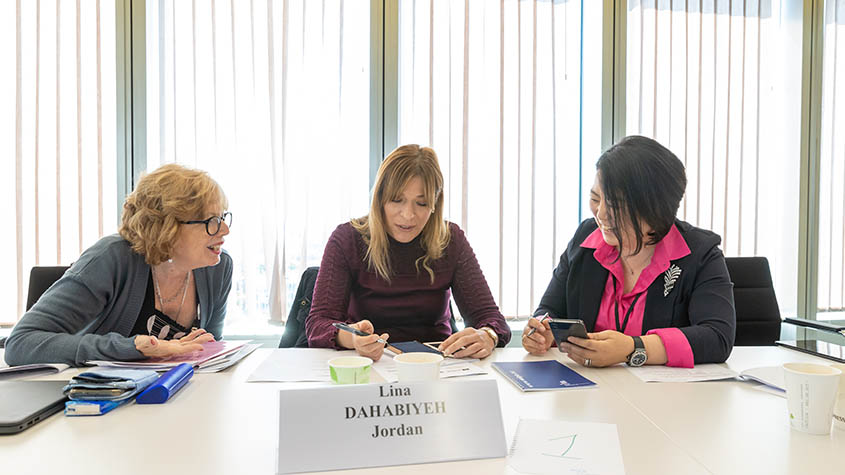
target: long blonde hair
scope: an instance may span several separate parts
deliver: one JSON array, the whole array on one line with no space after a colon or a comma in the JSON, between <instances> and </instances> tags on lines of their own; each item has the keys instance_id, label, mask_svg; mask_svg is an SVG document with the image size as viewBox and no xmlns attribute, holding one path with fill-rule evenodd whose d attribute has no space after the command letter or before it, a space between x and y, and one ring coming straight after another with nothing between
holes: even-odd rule
<instances>
[{"instance_id":1,"label":"long blonde hair","mask_svg":"<svg viewBox=\"0 0 845 475\"><path fill-rule=\"evenodd\" d=\"M383 206L390 200L398 198L412 179L418 177L422 180L426 203L434 203L433 211L421 233L421 243L426 253L415 262L418 273L421 267L427 271L433 284L435 275L429 264L442 257L450 239L449 228L443 218L444 199L443 194L443 178L436 154L433 149L414 144L399 146L383 161L378 171L373 191L370 211L368 215L351 221L352 226L359 232L368 247L365 258L370 269L389 282L393 273L388 251L389 243Z\"/></svg>"}]
</instances>

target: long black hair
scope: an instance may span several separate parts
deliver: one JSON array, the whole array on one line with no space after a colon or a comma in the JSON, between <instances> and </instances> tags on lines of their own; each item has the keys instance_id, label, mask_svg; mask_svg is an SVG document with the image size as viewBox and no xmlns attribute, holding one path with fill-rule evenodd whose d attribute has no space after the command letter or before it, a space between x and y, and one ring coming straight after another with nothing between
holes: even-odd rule
<instances>
[{"instance_id":1,"label":"long black hair","mask_svg":"<svg viewBox=\"0 0 845 475\"><path fill-rule=\"evenodd\" d=\"M674 222L679 205L685 191L687 181L683 164L676 155L653 139L640 136L628 136L611 147L601 155L596 166L599 174L603 196L613 223L613 233L619 242L620 252L623 244L620 229L621 222L627 222L632 226L636 239L635 255L646 245L657 244L669 231ZM646 240L640 227L641 222L646 223L651 229Z\"/></svg>"}]
</instances>

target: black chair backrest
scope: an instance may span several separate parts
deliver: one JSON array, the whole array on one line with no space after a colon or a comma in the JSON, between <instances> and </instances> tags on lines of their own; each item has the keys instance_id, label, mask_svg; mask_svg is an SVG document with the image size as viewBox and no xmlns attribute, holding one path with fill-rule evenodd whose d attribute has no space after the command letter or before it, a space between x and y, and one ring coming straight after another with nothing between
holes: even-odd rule
<instances>
[{"instance_id":1,"label":"black chair backrest","mask_svg":"<svg viewBox=\"0 0 845 475\"><path fill-rule=\"evenodd\" d=\"M780 336L781 319L772 281L769 265L766 257L731 257L725 259L729 274L734 284L734 296L737 322L735 346L766 346L773 345Z\"/></svg>"},{"instance_id":2,"label":"black chair backrest","mask_svg":"<svg viewBox=\"0 0 845 475\"><path fill-rule=\"evenodd\" d=\"M305 321L310 311L314 287L318 273L320 267L309 267L303 273L285 325L285 329L282 336L279 344L279 348L288 348L292 347L303 348L308 348L307 337L305 333ZM458 331L454 315L454 311L450 302L450 324L453 334Z\"/></svg>"},{"instance_id":3,"label":"black chair backrest","mask_svg":"<svg viewBox=\"0 0 845 475\"><path fill-rule=\"evenodd\" d=\"M288 348L292 347L303 348L308 348L307 337L305 331L305 321L310 311L313 292L318 273L319 267L309 267L303 273L285 325L285 329L279 344L279 348Z\"/></svg>"},{"instance_id":4,"label":"black chair backrest","mask_svg":"<svg viewBox=\"0 0 845 475\"><path fill-rule=\"evenodd\" d=\"M28 311L37 301L46 290L61 277L69 267L67 266L36 266L31 269L27 299L26 310Z\"/></svg>"}]
</instances>

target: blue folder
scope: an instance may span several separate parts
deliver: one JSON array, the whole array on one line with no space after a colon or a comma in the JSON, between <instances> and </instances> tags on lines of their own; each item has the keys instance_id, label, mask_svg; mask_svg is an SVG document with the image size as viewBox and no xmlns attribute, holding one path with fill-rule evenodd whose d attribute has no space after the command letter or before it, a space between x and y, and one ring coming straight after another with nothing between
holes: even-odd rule
<instances>
[{"instance_id":1,"label":"blue folder","mask_svg":"<svg viewBox=\"0 0 845 475\"><path fill-rule=\"evenodd\" d=\"M77 400L73 400L65 402L65 415L70 416L93 416L105 414L129 401L131 399L124 399L120 400L99 400L95 401Z\"/></svg>"},{"instance_id":2,"label":"blue folder","mask_svg":"<svg viewBox=\"0 0 845 475\"><path fill-rule=\"evenodd\" d=\"M491 365L522 391L555 390L595 386L596 383L584 377L572 369L555 360L544 360L542 361L500 362L495 362Z\"/></svg>"},{"instance_id":3,"label":"blue folder","mask_svg":"<svg viewBox=\"0 0 845 475\"><path fill-rule=\"evenodd\" d=\"M160 404L165 402L184 386L190 379L194 373L193 367L187 363L182 363L163 374L151 385L136 397L137 404Z\"/></svg>"}]
</instances>

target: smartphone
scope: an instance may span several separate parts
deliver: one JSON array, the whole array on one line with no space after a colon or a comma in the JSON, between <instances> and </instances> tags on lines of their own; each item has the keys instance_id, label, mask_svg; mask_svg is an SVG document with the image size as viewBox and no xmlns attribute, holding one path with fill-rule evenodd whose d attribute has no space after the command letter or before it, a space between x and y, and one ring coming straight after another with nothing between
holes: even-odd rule
<instances>
[{"instance_id":1,"label":"smartphone","mask_svg":"<svg viewBox=\"0 0 845 475\"><path fill-rule=\"evenodd\" d=\"M557 344L560 348L560 344L566 341L569 336L573 336L586 339L588 338L586 328L583 321L579 319L553 319L548 320L556 345Z\"/></svg>"},{"instance_id":2,"label":"smartphone","mask_svg":"<svg viewBox=\"0 0 845 475\"><path fill-rule=\"evenodd\" d=\"M112 397L119 396L124 393L127 389L111 388L72 388L68 393L68 397Z\"/></svg>"}]
</instances>

